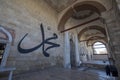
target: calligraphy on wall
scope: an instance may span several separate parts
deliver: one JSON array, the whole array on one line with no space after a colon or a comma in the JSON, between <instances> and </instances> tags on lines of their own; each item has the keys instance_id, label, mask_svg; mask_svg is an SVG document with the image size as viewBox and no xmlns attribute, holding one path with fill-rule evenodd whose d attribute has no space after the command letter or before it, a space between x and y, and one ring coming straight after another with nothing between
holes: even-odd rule
<instances>
[{"instance_id":1,"label":"calligraphy on wall","mask_svg":"<svg viewBox=\"0 0 120 80\"><path fill-rule=\"evenodd\" d=\"M36 46L32 48L28 49L25 49L21 47L22 42L24 39L28 34L29 33L25 34L25 36L19 41L21 42L19 42L17 47L19 52L24 54L32 52L36 50L41 47L42 47L42 52L45 57L49 57L50 55L47 51L52 48L59 47L60 45L56 43L51 42L50 40L57 39L58 37L56 33L53 33L53 36L45 39L45 35L43 26L41 23L40 27L42 38L42 42ZM51 45L49 47L45 48L45 44Z\"/></svg>"}]
</instances>

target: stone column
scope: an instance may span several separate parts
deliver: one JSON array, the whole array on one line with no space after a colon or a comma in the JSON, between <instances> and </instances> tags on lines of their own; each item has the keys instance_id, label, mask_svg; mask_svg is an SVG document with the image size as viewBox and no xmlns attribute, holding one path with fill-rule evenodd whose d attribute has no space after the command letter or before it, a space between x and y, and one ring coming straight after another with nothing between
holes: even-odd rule
<instances>
[{"instance_id":1,"label":"stone column","mask_svg":"<svg viewBox=\"0 0 120 80\"><path fill-rule=\"evenodd\" d=\"M70 69L71 68L70 59L70 47L69 34L68 32L65 32L65 38L64 36L65 42L64 55L64 66L65 68L69 68Z\"/></svg>"},{"instance_id":2,"label":"stone column","mask_svg":"<svg viewBox=\"0 0 120 80\"><path fill-rule=\"evenodd\" d=\"M88 60L92 60L92 56L91 58L92 54L91 46L88 46Z\"/></svg>"},{"instance_id":3,"label":"stone column","mask_svg":"<svg viewBox=\"0 0 120 80\"><path fill-rule=\"evenodd\" d=\"M81 58L82 54L82 50L81 41L79 44L79 52L80 62L82 59Z\"/></svg>"},{"instance_id":4,"label":"stone column","mask_svg":"<svg viewBox=\"0 0 120 80\"><path fill-rule=\"evenodd\" d=\"M80 42L81 50L82 55L80 57L83 62L86 61L87 61L86 53L85 42Z\"/></svg>"},{"instance_id":5,"label":"stone column","mask_svg":"<svg viewBox=\"0 0 120 80\"><path fill-rule=\"evenodd\" d=\"M76 62L76 66L80 66L81 60L80 62L79 52L79 48L78 37L76 33L75 38L75 52Z\"/></svg>"}]
</instances>

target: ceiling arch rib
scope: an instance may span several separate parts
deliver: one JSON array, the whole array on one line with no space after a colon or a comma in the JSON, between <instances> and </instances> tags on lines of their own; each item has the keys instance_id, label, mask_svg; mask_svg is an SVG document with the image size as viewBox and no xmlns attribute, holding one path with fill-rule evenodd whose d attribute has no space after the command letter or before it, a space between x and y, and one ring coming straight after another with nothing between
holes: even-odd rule
<instances>
[{"instance_id":1,"label":"ceiling arch rib","mask_svg":"<svg viewBox=\"0 0 120 80\"><path fill-rule=\"evenodd\" d=\"M88 38L87 41L92 40L96 40L101 39L105 41L107 41L107 38L106 37L98 36L92 36Z\"/></svg>"},{"instance_id":2,"label":"ceiling arch rib","mask_svg":"<svg viewBox=\"0 0 120 80\"><path fill-rule=\"evenodd\" d=\"M107 41L106 41L102 39L98 39L94 40L91 40L93 41L89 40L86 42L87 46L92 46L92 44L94 44L96 42L101 42L105 44L106 46Z\"/></svg>"}]
</instances>

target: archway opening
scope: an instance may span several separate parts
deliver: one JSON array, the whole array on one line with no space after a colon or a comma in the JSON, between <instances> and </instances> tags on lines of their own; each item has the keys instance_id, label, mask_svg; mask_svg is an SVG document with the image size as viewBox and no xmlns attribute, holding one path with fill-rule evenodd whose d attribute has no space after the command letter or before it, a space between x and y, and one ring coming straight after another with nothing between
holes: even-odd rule
<instances>
[{"instance_id":1,"label":"archway opening","mask_svg":"<svg viewBox=\"0 0 120 80\"><path fill-rule=\"evenodd\" d=\"M107 49L105 45L106 44L104 44L101 42L95 42L92 47L93 47L93 54L95 55L99 55L108 54Z\"/></svg>"},{"instance_id":2,"label":"archway opening","mask_svg":"<svg viewBox=\"0 0 120 80\"><path fill-rule=\"evenodd\" d=\"M104 5L101 4L101 3L94 1L82 1L84 2L79 2L73 5L68 8L67 9L62 15L60 15L58 27L58 29L61 33L65 33L65 41L66 43L65 44L70 46L65 46L65 50L66 49L70 49L71 45L70 43L71 43L69 39L70 35L67 34L72 33L73 33L74 36L79 34L80 30L84 28L86 24L86 27L87 25L90 26L90 30L88 27L86 28L84 32L85 32L85 37L84 34L82 40L84 41L83 50L85 52L86 58L88 58L87 55L89 52L89 50L87 46L86 45L87 39L92 36L91 35L93 36L94 33L97 37L98 36L104 37L106 34L104 28L102 27L99 28L98 26L93 26L91 29L91 25L88 25L93 22L94 24L95 20L97 22L101 22L100 19L100 17L101 13L105 11L106 10L104 6ZM71 55L70 51L71 52L73 52L69 50L67 54L69 55L66 55L66 50L65 51L65 66L69 66L67 65L70 64L72 65L70 60L72 60ZM76 58L81 56L79 55L80 53L77 54L77 48L75 48L75 55L76 61L74 63L76 62L77 65L78 61L77 63L78 59L77 61L78 58ZM75 45L77 44L74 45L79 47L79 45ZM86 34L88 33L90 32L90 34ZM77 41L79 37L80 36L78 36ZM74 56L73 54L72 58ZM69 61L66 60L69 59ZM82 32L81 35L83 34ZM95 23L94 25L96 25ZM96 5L97 4L99 5ZM79 50L78 51L79 53Z\"/></svg>"}]
</instances>

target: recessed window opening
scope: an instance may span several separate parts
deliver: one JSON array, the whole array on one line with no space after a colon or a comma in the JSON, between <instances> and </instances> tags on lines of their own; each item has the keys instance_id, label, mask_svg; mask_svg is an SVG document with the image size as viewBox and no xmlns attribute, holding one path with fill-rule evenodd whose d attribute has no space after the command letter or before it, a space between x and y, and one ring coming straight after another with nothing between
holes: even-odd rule
<instances>
[{"instance_id":1,"label":"recessed window opening","mask_svg":"<svg viewBox=\"0 0 120 80\"><path fill-rule=\"evenodd\" d=\"M96 42L93 44L93 48L94 54L107 54L107 50L105 45L101 42Z\"/></svg>"}]
</instances>

